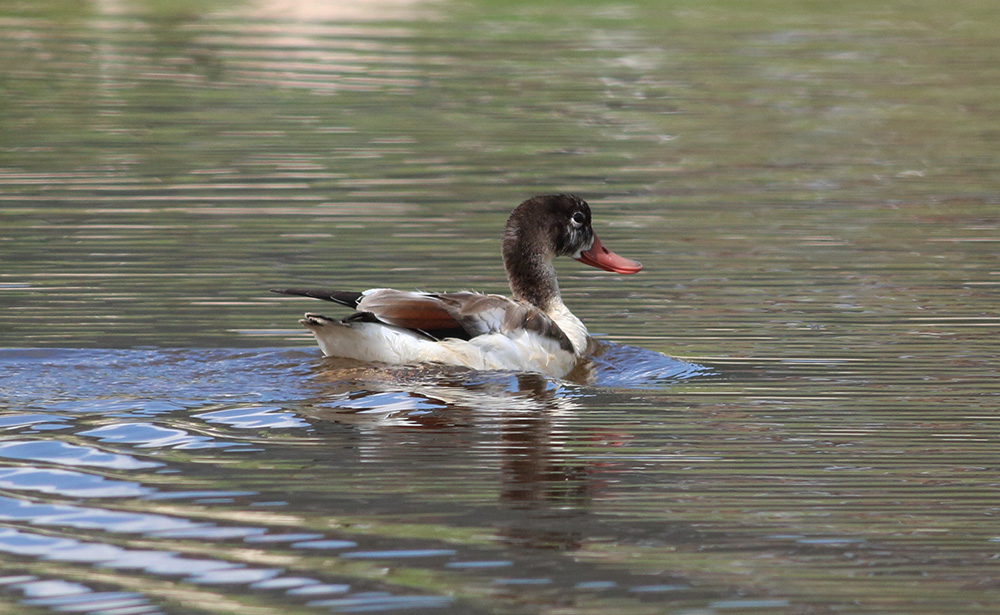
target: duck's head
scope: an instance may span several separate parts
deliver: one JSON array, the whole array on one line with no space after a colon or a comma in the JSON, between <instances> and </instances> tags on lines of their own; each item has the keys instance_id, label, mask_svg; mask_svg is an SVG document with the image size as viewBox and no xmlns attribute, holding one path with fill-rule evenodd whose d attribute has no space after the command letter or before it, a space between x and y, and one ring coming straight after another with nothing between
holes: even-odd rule
<instances>
[{"instance_id":1,"label":"duck's head","mask_svg":"<svg viewBox=\"0 0 1000 615\"><path fill-rule=\"evenodd\" d=\"M525 201L511 212L504 233L502 246L503 260L512 292L516 299L527 301L545 311L557 302L561 303L553 260L558 256L569 256L581 262L608 271L624 274L635 274L643 268L640 263L617 255L604 247L593 232L589 205L578 197L571 195L549 195L534 197Z\"/></svg>"},{"instance_id":2,"label":"duck's head","mask_svg":"<svg viewBox=\"0 0 1000 615\"><path fill-rule=\"evenodd\" d=\"M641 263L620 256L604 247L592 229L590 206L578 196L561 194L534 197L525 201L512 212L507 222L503 242L503 256L509 272L510 265L520 261L535 261L540 258L549 261L558 256L569 256L588 265L620 274L634 274L642 269Z\"/></svg>"}]
</instances>

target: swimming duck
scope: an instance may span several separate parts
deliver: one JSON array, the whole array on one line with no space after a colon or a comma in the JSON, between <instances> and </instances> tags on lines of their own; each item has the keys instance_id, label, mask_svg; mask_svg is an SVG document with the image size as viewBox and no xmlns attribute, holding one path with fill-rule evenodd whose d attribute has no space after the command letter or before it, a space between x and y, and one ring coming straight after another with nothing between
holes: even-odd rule
<instances>
[{"instance_id":1,"label":"swimming duck","mask_svg":"<svg viewBox=\"0 0 1000 615\"><path fill-rule=\"evenodd\" d=\"M480 369L540 372L557 378L566 375L587 351L590 338L586 327L562 302L553 261L558 256L568 256L593 267L621 274L635 274L643 268L640 263L617 255L604 247L592 230L590 205L575 195L534 196L517 206L508 218L502 240L502 258L513 297L472 292L430 293L378 288L357 292L303 289L272 289L276 293L328 300L356 310L343 320L308 312L299 322L313 333L324 355L391 364L439 363Z\"/></svg>"}]
</instances>

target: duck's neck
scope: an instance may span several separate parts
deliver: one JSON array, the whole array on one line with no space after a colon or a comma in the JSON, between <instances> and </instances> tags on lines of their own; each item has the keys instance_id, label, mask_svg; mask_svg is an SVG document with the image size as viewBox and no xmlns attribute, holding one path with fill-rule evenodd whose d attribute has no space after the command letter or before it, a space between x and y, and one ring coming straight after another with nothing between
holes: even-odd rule
<instances>
[{"instance_id":1,"label":"duck's neck","mask_svg":"<svg viewBox=\"0 0 1000 615\"><path fill-rule=\"evenodd\" d=\"M514 299L527 302L546 313L562 304L556 273L553 263L554 255L531 249L527 244L523 236L508 233L504 238L503 247L503 260L512 294Z\"/></svg>"},{"instance_id":2,"label":"duck's neck","mask_svg":"<svg viewBox=\"0 0 1000 615\"><path fill-rule=\"evenodd\" d=\"M555 270L553 265L554 255L537 249L538 242L527 241L516 233L508 231L504 236L503 249L503 259L513 297L516 300L528 302L549 316L569 339L577 356L582 355L586 351L589 337L587 330L581 321L572 314L562 301Z\"/></svg>"}]
</instances>

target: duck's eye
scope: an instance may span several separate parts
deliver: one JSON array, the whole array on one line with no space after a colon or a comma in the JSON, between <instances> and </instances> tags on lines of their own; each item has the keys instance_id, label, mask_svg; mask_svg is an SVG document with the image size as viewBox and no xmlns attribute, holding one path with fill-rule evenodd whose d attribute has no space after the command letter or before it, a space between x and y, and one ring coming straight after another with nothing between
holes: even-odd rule
<instances>
[{"instance_id":1,"label":"duck's eye","mask_svg":"<svg viewBox=\"0 0 1000 615\"><path fill-rule=\"evenodd\" d=\"M571 220L575 226L582 226L585 222L585 216L581 212L577 212L572 215Z\"/></svg>"}]
</instances>

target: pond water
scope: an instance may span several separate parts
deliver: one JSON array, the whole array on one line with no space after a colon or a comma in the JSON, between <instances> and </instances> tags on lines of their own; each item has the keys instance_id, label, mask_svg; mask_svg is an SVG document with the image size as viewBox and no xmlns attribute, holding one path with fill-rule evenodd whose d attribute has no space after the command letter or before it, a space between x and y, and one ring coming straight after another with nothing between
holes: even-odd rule
<instances>
[{"instance_id":1,"label":"pond water","mask_svg":"<svg viewBox=\"0 0 1000 615\"><path fill-rule=\"evenodd\" d=\"M982 613L1000 610L1000 344L1000 111L994 85L1000 80L999 14L992 2L767 2L522 2L383 0L347 3L264 0L42 2L4 2L0 17L0 612L97 614L394 612L547 614ZM564 380L447 368L385 367L324 358L296 321L304 311L337 307L265 292L275 286L505 291L498 237L509 209L530 195L578 193L592 203L597 231L607 246L646 265L638 276L612 276L568 261L558 266L565 301L601 341L601 352Z\"/></svg>"}]
</instances>

